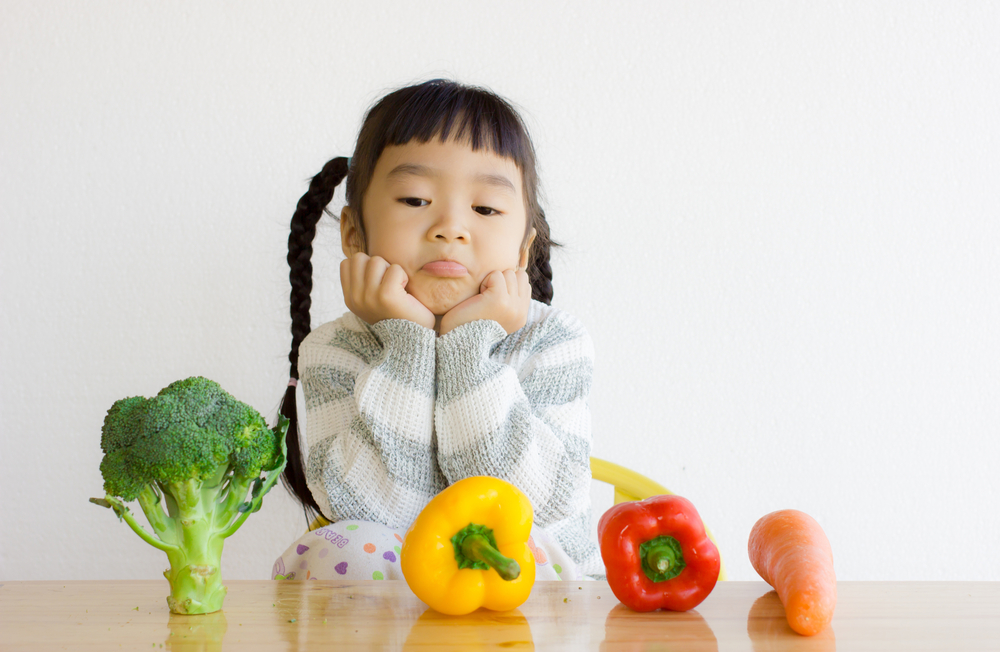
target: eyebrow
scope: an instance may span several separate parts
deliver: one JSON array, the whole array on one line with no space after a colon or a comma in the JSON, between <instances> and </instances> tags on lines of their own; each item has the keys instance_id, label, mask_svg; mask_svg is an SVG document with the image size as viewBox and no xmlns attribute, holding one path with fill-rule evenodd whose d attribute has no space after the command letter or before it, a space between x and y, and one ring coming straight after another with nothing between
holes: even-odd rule
<instances>
[{"instance_id":1,"label":"eyebrow","mask_svg":"<svg viewBox=\"0 0 1000 652\"><path fill-rule=\"evenodd\" d=\"M436 169L424 165L409 163L403 163L395 167L388 173L386 178L390 180L408 175L431 177L435 177L440 176L440 172ZM516 190L513 183L505 176L498 174L481 173L471 178L475 182L480 183L507 191L511 194L516 194Z\"/></svg>"}]
</instances>

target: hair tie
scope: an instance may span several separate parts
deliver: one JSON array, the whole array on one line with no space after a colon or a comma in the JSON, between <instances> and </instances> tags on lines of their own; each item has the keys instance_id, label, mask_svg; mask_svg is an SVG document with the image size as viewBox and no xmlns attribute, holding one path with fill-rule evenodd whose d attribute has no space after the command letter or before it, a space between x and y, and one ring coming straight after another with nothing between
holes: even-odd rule
<instances>
[{"instance_id":1,"label":"hair tie","mask_svg":"<svg viewBox=\"0 0 1000 652\"><path fill-rule=\"evenodd\" d=\"M297 385L297 379L293 377L289 379L288 386L291 387L296 387Z\"/></svg>"},{"instance_id":2,"label":"hair tie","mask_svg":"<svg viewBox=\"0 0 1000 652\"><path fill-rule=\"evenodd\" d=\"M350 169L352 158L353 157L346 157L348 170L349 169Z\"/></svg>"}]
</instances>

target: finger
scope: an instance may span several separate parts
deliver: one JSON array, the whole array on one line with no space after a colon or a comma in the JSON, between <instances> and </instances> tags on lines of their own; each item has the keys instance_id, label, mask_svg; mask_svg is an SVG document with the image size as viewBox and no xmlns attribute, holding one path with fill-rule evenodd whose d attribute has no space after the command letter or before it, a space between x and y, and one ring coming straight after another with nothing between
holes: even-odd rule
<instances>
[{"instance_id":1,"label":"finger","mask_svg":"<svg viewBox=\"0 0 1000 652\"><path fill-rule=\"evenodd\" d=\"M389 264L386 260L379 256L375 256L370 258L365 268L364 282L365 288L367 293L377 293Z\"/></svg>"},{"instance_id":2,"label":"finger","mask_svg":"<svg viewBox=\"0 0 1000 652\"><path fill-rule=\"evenodd\" d=\"M340 278L344 299L348 309L350 310L353 303L353 297L351 294L351 266L350 259L345 258L340 264Z\"/></svg>"},{"instance_id":3,"label":"finger","mask_svg":"<svg viewBox=\"0 0 1000 652\"><path fill-rule=\"evenodd\" d=\"M393 292L400 290L404 290L408 282L408 276L403 268L398 264L390 264L381 281L380 288L383 296L391 296Z\"/></svg>"},{"instance_id":4,"label":"finger","mask_svg":"<svg viewBox=\"0 0 1000 652\"><path fill-rule=\"evenodd\" d=\"M350 273L352 298L356 306L361 306L363 302L364 290L365 271L369 258L364 252L357 252L350 258Z\"/></svg>"},{"instance_id":5,"label":"finger","mask_svg":"<svg viewBox=\"0 0 1000 652\"><path fill-rule=\"evenodd\" d=\"M480 293L484 293L492 289L505 286L505 282L502 273L498 270L491 272L484 278L480 288Z\"/></svg>"},{"instance_id":6,"label":"finger","mask_svg":"<svg viewBox=\"0 0 1000 652\"><path fill-rule=\"evenodd\" d=\"M532 293L528 275L524 270L517 272L518 295L521 297L526 297L530 298Z\"/></svg>"},{"instance_id":7,"label":"finger","mask_svg":"<svg viewBox=\"0 0 1000 652\"><path fill-rule=\"evenodd\" d=\"M513 269L503 271L503 275L506 285L507 293L511 296L518 297L518 283L516 273Z\"/></svg>"}]
</instances>

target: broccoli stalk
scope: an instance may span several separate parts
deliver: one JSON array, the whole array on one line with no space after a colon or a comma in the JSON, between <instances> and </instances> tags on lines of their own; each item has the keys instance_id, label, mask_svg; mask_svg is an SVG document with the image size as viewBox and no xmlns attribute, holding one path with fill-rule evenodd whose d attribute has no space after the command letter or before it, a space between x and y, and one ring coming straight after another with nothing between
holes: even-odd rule
<instances>
[{"instance_id":1,"label":"broccoli stalk","mask_svg":"<svg viewBox=\"0 0 1000 652\"><path fill-rule=\"evenodd\" d=\"M166 553L171 566L164 573L172 589L167 601L171 612L183 614L211 613L220 610L226 593L220 572L223 541L237 530L250 514L260 509L263 497L278 480L286 461L287 418L281 417L275 430L267 428L261 416L253 408L235 399L214 382L198 376L170 384L154 398L132 397L118 401L109 409L102 431L102 448L106 454L100 465L107 495L103 498L90 498L91 502L114 510L143 540ZM153 531L147 531L136 520L125 502L137 500Z\"/></svg>"}]
</instances>

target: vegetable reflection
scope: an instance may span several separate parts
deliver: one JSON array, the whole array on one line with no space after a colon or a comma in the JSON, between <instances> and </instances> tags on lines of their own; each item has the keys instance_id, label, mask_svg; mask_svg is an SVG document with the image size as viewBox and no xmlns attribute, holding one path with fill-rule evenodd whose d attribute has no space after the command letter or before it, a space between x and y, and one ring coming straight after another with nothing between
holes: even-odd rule
<instances>
[{"instance_id":1,"label":"vegetable reflection","mask_svg":"<svg viewBox=\"0 0 1000 652\"><path fill-rule=\"evenodd\" d=\"M803 636L796 633L788 624L784 608L776 591L772 590L758 598L751 607L747 621L747 632L752 643L754 652L763 652L792 649L819 652L832 652L836 650L836 641L832 625L829 625L817 634L812 636Z\"/></svg>"},{"instance_id":2,"label":"vegetable reflection","mask_svg":"<svg viewBox=\"0 0 1000 652\"><path fill-rule=\"evenodd\" d=\"M680 612L664 611L636 612L619 603L609 613L605 622L605 637L600 646L602 652L634 651L638 652L653 649L675 649L696 652L717 652L718 644L714 632L702 616L695 610Z\"/></svg>"},{"instance_id":3,"label":"vegetable reflection","mask_svg":"<svg viewBox=\"0 0 1000 652\"><path fill-rule=\"evenodd\" d=\"M223 611L217 611L213 613L197 615L183 615L171 613L168 622L169 633L165 640L164 648L172 652L214 652L223 650L223 640L228 628L227 620Z\"/></svg>"},{"instance_id":4,"label":"vegetable reflection","mask_svg":"<svg viewBox=\"0 0 1000 652\"><path fill-rule=\"evenodd\" d=\"M453 616L442 614L432 609L427 609L412 626L403 647L403 651L451 648L465 650L507 649L516 650L535 650L529 623L519 610L499 612L482 609L460 616Z\"/></svg>"}]
</instances>

